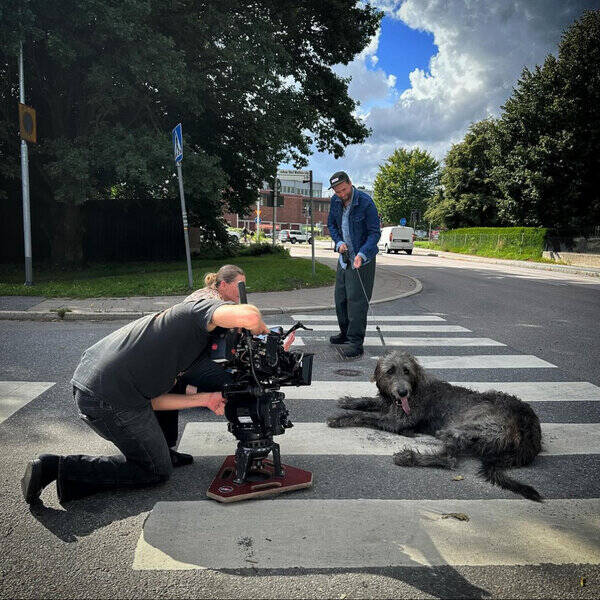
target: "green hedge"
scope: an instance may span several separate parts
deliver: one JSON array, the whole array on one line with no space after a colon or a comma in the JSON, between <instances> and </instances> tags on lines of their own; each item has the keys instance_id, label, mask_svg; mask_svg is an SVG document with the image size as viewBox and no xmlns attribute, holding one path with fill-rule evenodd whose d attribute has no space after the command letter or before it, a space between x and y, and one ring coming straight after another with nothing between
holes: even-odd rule
<instances>
[{"instance_id":1,"label":"green hedge","mask_svg":"<svg viewBox=\"0 0 600 600\"><path fill-rule=\"evenodd\" d=\"M527 260L541 260L547 229L543 228L523 227L499 227L493 228L475 227L473 228L464 228L442 232L439 238L439 249L444 251L500 258Z\"/></svg>"}]
</instances>

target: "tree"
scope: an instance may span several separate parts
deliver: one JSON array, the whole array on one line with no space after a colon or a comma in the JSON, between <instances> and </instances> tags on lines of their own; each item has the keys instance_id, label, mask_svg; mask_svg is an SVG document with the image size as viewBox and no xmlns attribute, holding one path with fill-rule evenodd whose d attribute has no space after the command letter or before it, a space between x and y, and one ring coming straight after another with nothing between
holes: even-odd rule
<instances>
[{"instance_id":1,"label":"tree","mask_svg":"<svg viewBox=\"0 0 600 600\"><path fill-rule=\"evenodd\" d=\"M495 226L500 225L497 214L497 203L501 194L491 176L493 164L490 155L497 133L497 123L492 119L487 119L471 125L463 141L453 145L446 156L440 178L441 190L431 198L426 214L427 221L452 228L476 226Z\"/></svg>"},{"instance_id":2,"label":"tree","mask_svg":"<svg viewBox=\"0 0 600 600\"><path fill-rule=\"evenodd\" d=\"M191 222L218 233L222 202L240 213L256 199L256 190L282 160L305 166L312 145L339 158L347 145L363 141L369 132L353 114L357 104L348 96L348 82L334 75L331 66L348 62L364 48L377 29L382 14L369 5L356 6L354 0L300 3L280 0L201 2L189 0L0 0L0 110L0 162L19 153L16 133L17 69L18 42L25 39L26 98L38 113L40 143L30 149L32 201L44 202L50 216L48 223L54 262L80 262L82 258L81 207L91 201L100 202L110 198L126 207L136 203L149 210L178 202L169 130L178 122L183 122L186 196ZM0 180L18 176L14 167L0 171Z\"/></svg>"},{"instance_id":3,"label":"tree","mask_svg":"<svg viewBox=\"0 0 600 600\"><path fill-rule=\"evenodd\" d=\"M439 163L426 151L417 148L410 150L402 148L396 150L379 168L374 185L374 200L383 221L389 223L398 223L401 218L410 219L412 211L416 210L423 216L429 199L433 194L439 175L438 171Z\"/></svg>"},{"instance_id":4,"label":"tree","mask_svg":"<svg viewBox=\"0 0 600 600\"><path fill-rule=\"evenodd\" d=\"M542 66L538 66L532 71L525 68L512 95L503 107L503 113L498 125L497 142L491 153L492 167L491 176L501 193L498 209L499 218L510 224L569 229L585 229L600 222L600 172L598 160L600 153L600 11L588 11L565 32L559 45L558 57L548 56Z\"/></svg>"}]
</instances>

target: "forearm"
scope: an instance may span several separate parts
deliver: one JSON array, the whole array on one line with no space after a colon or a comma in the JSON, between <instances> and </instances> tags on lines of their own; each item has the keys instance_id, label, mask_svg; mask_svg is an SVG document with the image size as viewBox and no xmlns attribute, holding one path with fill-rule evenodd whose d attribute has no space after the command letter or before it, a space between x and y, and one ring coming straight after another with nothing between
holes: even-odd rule
<instances>
[{"instance_id":1,"label":"forearm","mask_svg":"<svg viewBox=\"0 0 600 600\"><path fill-rule=\"evenodd\" d=\"M208 407L209 402L215 393L210 391L209 393L183 394L177 394L167 393L152 399L151 402L153 410L157 411L170 410L179 410L197 407Z\"/></svg>"}]
</instances>

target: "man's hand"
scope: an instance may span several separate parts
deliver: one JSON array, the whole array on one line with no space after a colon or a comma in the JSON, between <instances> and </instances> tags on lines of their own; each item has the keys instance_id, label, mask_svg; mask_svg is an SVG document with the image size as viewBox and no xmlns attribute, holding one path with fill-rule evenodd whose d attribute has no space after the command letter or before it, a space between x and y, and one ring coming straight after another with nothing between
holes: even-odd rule
<instances>
[{"instance_id":1,"label":"man's hand","mask_svg":"<svg viewBox=\"0 0 600 600\"><path fill-rule=\"evenodd\" d=\"M261 318L259 323L254 327L250 328L250 330L253 335L266 334L270 333L270 329L268 327Z\"/></svg>"},{"instance_id":2,"label":"man's hand","mask_svg":"<svg viewBox=\"0 0 600 600\"><path fill-rule=\"evenodd\" d=\"M362 265L362 257L361 257L358 255L357 255L354 260L354 261L353 265L354 269L359 269Z\"/></svg>"},{"instance_id":3,"label":"man's hand","mask_svg":"<svg viewBox=\"0 0 600 600\"><path fill-rule=\"evenodd\" d=\"M283 347L285 351L288 351L295 339L295 331L288 336L284 342Z\"/></svg>"},{"instance_id":4,"label":"man's hand","mask_svg":"<svg viewBox=\"0 0 600 600\"><path fill-rule=\"evenodd\" d=\"M339 247L338 250L338 251L340 254L348 250L346 243L342 242Z\"/></svg>"},{"instance_id":5,"label":"man's hand","mask_svg":"<svg viewBox=\"0 0 600 600\"><path fill-rule=\"evenodd\" d=\"M221 392L214 392L207 394L203 394L203 396L208 396L208 399L202 404L208 408L217 415L223 415L226 399L222 396Z\"/></svg>"}]
</instances>

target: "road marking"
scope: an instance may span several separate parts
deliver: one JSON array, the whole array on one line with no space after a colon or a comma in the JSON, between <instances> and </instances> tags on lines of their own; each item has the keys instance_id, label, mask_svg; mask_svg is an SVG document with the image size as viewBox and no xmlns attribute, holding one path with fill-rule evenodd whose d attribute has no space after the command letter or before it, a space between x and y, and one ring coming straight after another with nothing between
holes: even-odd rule
<instances>
[{"instance_id":1,"label":"road marking","mask_svg":"<svg viewBox=\"0 0 600 600\"><path fill-rule=\"evenodd\" d=\"M441 317L432 315L398 315L396 316L379 316L369 317L369 321L390 322L400 321L401 322L411 321L432 322L442 322L446 320ZM300 315L292 315L291 318L296 321L310 322L315 321L326 321L337 322L337 315L314 315L302 314Z\"/></svg>"},{"instance_id":2,"label":"road marking","mask_svg":"<svg viewBox=\"0 0 600 600\"><path fill-rule=\"evenodd\" d=\"M450 383L480 391L496 390L515 395L526 402L549 401L558 402L567 401L571 402L600 401L600 388L588 382L482 382L456 381ZM337 399L343 396L375 396L378 392L375 384L367 381L313 381L311 386L299 387L286 387L281 389L288 400L326 400Z\"/></svg>"},{"instance_id":3,"label":"road marking","mask_svg":"<svg viewBox=\"0 0 600 600\"><path fill-rule=\"evenodd\" d=\"M384 332L429 332L440 333L463 332L470 332L470 330L460 326L452 325L386 325L384 327ZM327 325L311 324L310 328L315 331L338 331L337 325ZM367 331L376 331L376 326L368 324L367 327Z\"/></svg>"},{"instance_id":4,"label":"road marking","mask_svg":"<svg viewBox=\"0 0 600 600\"><path fill-rule=\"evenodd\" d=\"M482 392L493 389L514 395L527 402L543 401L548 402L561 402L566 401L573 402L600 401L600 388L589 382L450 382L454 385L458 385Z\"/></svg>"},{"instance_id":5,"label":"road marking","mask_svg":"<svg viewBox=\"0 0 600 600\"><path fill-rule=\"evenodd\" d=\"M429 369L499 369L536 368L556 368L556 366L533 355L468 355L464 356L421 356L415 357L424 368ZM380 356L371 356L372 359L378 360Z\"/></svg>"},{"instance_id":6,"label":"road marking","mask_svg":"<svg viewBox=\"0 0 600 600\"><path fill-rule=\"evenodd\" d=\"M462 347L485 346L494 346L499 347L506 345L489 338L463 337L465 338L449 337L434 338L422 337L392 337L384 336L385 344L386 347L420 346L424 347L429 346L451 346ZM364 346L383 346L379 337L365 337L363 343ZM305 337L306 341L310 343L317 341L326 341L324 337L317 340L314 338Z\"/></svg>"},{"instance_id":7,"label":"road marking","mask_svg":"<svg viewBox=\"0 0 600 600\"><path fill-rule=\"evenodd\" d=\"M411 438L388 432L367 428L356 427L346 428L330 428L324 423L315 422L311 423L300 422L276 439L281 446L282 454L289 455L362 455L381 456L390 455L404 448L408 448L427 453L442 444L435 438L427 435ZM542 455L567 455L600 454L600 424L592 423L580 424L542 423L543 447ZM234 452L235 439L224 423L214 422L196 422L186 424L177 450L197 456L225 456Z\"/></svg>"},{"instance_id":8,"label":"road marking","mask_svg":"<svg viewBox=\"0 0 600 600\"><path fill-rule=\"evenodd\" d=\"M0 424L16 412L55 384L55 382L35 382L13 381L0 381Z\"/></svg>"},{"instance_id":9,"label":"road marking","mask_svg":"<svg viewBox=\"0 0 600 600\"><path fill-rule=\"evenodd\" d=\"M599 525L600 499L550 499L541 504L519 499L461 500L412 500L344 499L318 500L277 498L273 501L246 502L223 505L208 500L157 503L145 522L143 532L136 547L133 564L134 570L247 569L285 569L292 568L315 569L453 565L470 566L562 564L600 564ZM468 522L443 517L451 513L468 515Z\"/></svg>"}]
</instances>

